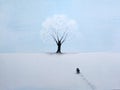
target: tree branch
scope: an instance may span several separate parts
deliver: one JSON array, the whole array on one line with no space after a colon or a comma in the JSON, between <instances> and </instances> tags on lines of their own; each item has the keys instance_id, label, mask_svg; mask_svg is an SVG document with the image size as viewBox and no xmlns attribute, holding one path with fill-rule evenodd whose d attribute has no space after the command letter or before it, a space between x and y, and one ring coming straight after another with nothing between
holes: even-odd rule
<instances>
[{"instance_id":1,"label":"tree branch","mask_svg":"<svg viewBox=\"0 0 120 90\"><path fill-rule=\"evenodd\" d=\"M66 39L68 34L66 34L64 38L61 42L61 44L65 42Z\"/></svg>"},{"instance_id":2,"label":"tree branch","mask_svg":"<svg viewBox=\"0 0 120 90\"><path fill-rule=\"evenodd\" d=\"M57 39L59 42L59 37L57 32L56 33Z\"/></svg>"},{"instance_id":3,"label":"tree branch","mask_svg":"<svg viewBox=\"0 0 120 90\"><path fill-rule=\"evenodd\" d=\"M64 37L65 36L65 32L64 32L60 40L61 42Z\"/></svg>"},{"instance_id":4,"label":"tree branch","mask_svg":"<svg viewBox=\"0 0 120 90\"><path fill-rule=\"evenodd\" d=\"M58 42L55 37L51 34L52 37L56 43L57 45Z\"/></svg>"},{"instance_id":5,"label":"tree branch","mask_svg":"<svg viewBox=\"0 0 120 90\"><path fill-rule=\"evenodd\" d=\"M54 31L55 35L57 39L57 41L59 41L59 37L57 32Z\"/></svg>"}]
</instances>

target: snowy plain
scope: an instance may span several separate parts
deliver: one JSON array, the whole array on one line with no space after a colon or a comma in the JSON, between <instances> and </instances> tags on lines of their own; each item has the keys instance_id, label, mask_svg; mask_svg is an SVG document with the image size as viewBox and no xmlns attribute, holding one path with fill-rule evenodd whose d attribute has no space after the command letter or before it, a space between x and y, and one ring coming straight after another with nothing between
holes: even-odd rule
<instances>
[{"instance_id":1,"label":"snowy plain","mask_svg":"<svg viewBox=\"0 0 120 90\"><path fill-rule=\"evenodd\" d=\"M42 54L18 53L15 53L11 54L0 54L0 90L120 90L120 53L85 53L67 54L60 54L62 55L55 54ZM77 67L81 69L80 70L81 74L77 75L76 73L76 69Z\"/></svg>"}]
</instances>

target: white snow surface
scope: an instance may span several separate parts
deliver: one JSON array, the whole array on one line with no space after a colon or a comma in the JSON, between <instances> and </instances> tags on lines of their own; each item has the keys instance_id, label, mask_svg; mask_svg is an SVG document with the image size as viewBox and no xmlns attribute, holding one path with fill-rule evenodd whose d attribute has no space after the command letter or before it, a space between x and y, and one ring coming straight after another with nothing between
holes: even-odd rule
<instances>
[{"instance_id":1,"label":"white snow surface","mask_svg":"<svg viewBox=\"0 0 120 90\"><path fill-rule=\"evenodd\" d=\"M61 54L35 54L16 53L12 54L0 54L0 90L120 90L120 53L91 53ZM80 68L81 73L80 74L76 74L76 67Z\"/></svg>"}]
</instances>

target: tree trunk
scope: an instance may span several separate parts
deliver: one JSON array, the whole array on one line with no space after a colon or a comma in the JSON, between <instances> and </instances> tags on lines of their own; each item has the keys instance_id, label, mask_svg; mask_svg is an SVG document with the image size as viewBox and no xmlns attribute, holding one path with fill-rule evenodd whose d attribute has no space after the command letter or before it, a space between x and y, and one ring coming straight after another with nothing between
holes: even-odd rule
<instances>
[{"instance_id":1,"label":"tree trunk","mask_svg":"<svg viewBox=\"0 0 120 90\"><path fill-rule=\"evenodd\" d=\"M55 53L61 53L61 44L57 44L58 48L57 47L57 52Z\"/></svg>"}]
</instances>

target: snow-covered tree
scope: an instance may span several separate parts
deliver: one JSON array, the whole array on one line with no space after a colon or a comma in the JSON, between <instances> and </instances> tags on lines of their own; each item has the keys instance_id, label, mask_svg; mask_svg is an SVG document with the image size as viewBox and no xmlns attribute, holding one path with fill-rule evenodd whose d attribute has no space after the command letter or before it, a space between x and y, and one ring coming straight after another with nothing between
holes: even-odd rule
<instances>
[{"instance_id":1,"label":"snow-covered tree","mask_svg":"<svg viewBox=\"0 0 120 90\"><path fill-rule=\"evenodd\" d=\"M57 49L56 53L61 53L61 48L62 44L66 41L66 39L70 37L70 35L74 33L74 32L77 28L77 24L75 20L69 19L67 16L63 15L55 15L53 16L48 18L42 23L42 27L41 32L40 31L42 37L47 38L52 38L56 44L57 45Z\"/></svg>"}]
</instances>

